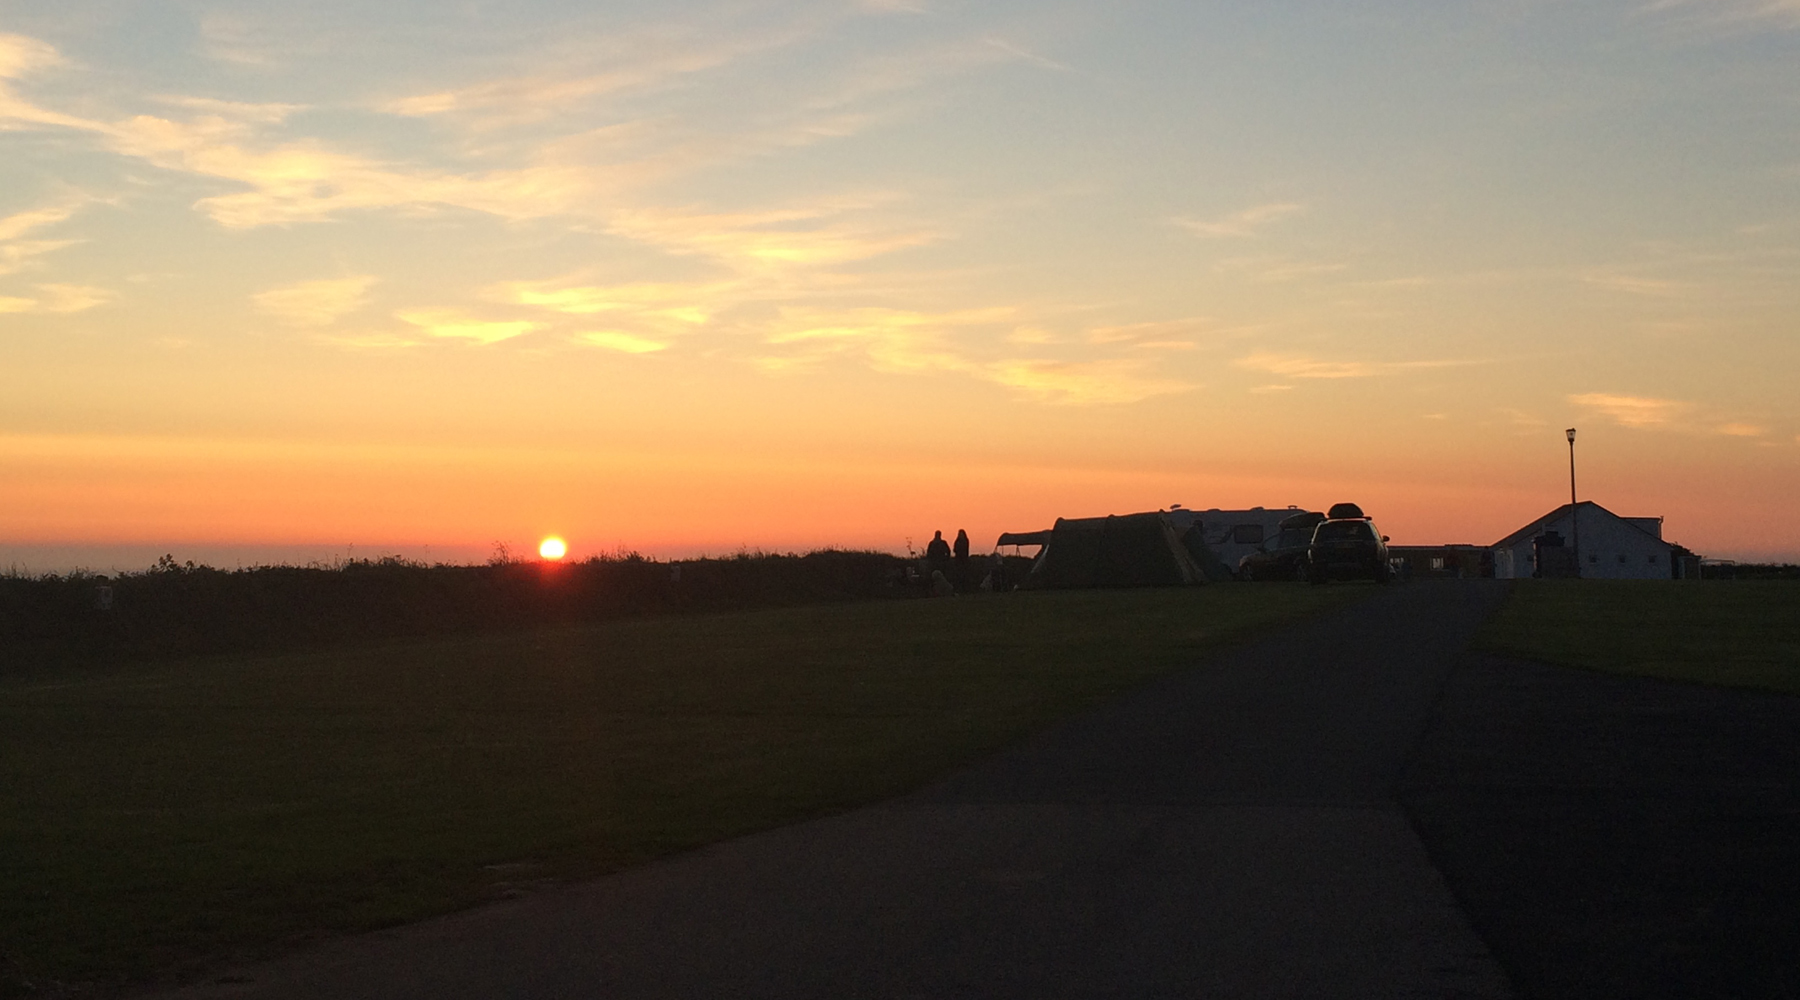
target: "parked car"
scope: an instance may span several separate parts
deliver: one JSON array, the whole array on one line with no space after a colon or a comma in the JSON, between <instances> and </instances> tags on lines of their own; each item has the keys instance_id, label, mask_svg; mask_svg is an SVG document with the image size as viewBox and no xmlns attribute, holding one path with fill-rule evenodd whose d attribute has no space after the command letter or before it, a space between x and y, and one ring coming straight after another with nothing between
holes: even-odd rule
<instances>
[{"instance_id":1,"label":"parked car","mask_svg":"<svg viewBox=\"0 0 1800 1000\"><path fill-rule=\"evenodd\" d=\"M1247 581L1282 581L1307 579L1307 556L1316 524L1326 519L1326 514L1318 512L1304 512L1285 517L1280 523L1276 537L1257 551L1244 556L1239 562L1237 569L1238 578Z\"/></svg>"},{"instance_id":2,"label":"parked car","mask_svg":"<svg viewBox=\"0 0 1800 1000\"><path fill-rule=\"evenodd\" d=\"M1370 579L1385 585L1392 576L1386 544L1388 537L1379 533L1371 519L1365 516L1325 519L1316 526L1308 549L1307 564L1308 580L1315 585L1333 579Z\"/></svg>"}]
</instances>

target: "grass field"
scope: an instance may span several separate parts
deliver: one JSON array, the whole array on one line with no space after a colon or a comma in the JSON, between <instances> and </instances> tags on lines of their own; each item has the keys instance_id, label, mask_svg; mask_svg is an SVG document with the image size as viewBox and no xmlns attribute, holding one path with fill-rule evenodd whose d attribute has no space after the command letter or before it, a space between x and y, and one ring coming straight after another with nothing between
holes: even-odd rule
<instances>
[{"instance_id":1,"label":"grass field","mask_svg":"<svg viewBox=\"0 0 1800 1000\"><path fill-rule=\"evenodd\" d=\"M14 663L0 682L0 976L101 984L185 976L214 963L262 955L315 936L405 921L903 792L1036 728L1194 658L1207 648L1368 591L1271 585L1164 590L1026 594L941 601L884 601L720 615L673 617L451 640L418 640L300 654L35 670Z\"/></svg>"},{"instance_id":2,"label":"grass field","mask_svg":"<svg viewBox=\"0 0 1800 1000\"><path fill-rule=\"evenodd\" d=\"M1504 608L1486 624L1477 641L1484 649L1549 662L1615 672L1800 693L1800 582L1771 580L1691 582L1527 580L1516 582Z\"/></svg>"}]
</instances>

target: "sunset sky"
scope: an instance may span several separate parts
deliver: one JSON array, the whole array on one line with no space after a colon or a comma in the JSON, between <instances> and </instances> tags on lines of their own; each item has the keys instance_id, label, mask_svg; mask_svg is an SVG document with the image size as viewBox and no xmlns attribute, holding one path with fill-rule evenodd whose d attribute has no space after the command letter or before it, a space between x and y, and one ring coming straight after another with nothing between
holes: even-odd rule
<instances>
[{"instance_id":1,"label":"sunset sky","mask_svg":"<svg viewBox=\"0 0 1800 1000\"><path fill-rule=\"evenodd\" d=\"M625 547L660 556L835 545L900 550L965 526L982 552L1000 531L1158 507L1361 503L1396 542L1491 542L1568 498L1566 426L1577 425L1581 494L1623 515L1665 515L1667 537L1713 557L1800 560L1800 1L1792 0L1523 0L1483 3L660 2L21 2L0 6L0 566L138 568L162 551L219 564L390 552L460 561L562 534L576 558Z\"/></svg>"}]
</instances>

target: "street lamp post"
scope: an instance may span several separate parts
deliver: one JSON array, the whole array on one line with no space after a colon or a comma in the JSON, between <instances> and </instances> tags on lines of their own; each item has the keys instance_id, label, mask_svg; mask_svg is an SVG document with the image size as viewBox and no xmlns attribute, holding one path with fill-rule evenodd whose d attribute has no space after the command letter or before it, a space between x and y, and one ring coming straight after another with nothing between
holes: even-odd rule
<instances>
[{"instance_id":1,"label":"street lamp post","mask_svg":"<svg viewBox=\"0 0 1800 1000\"><path fill-rule=\"evenodd\" d=\"M1577 430L1572 427L1565 430L1569 448L1571 502L1570 507L1572 543L1575 565L1575 576L1579 578L1582 572L1579 543L1579 526L1576 489L1574 448Z\"/></svg>"}]
</instances>

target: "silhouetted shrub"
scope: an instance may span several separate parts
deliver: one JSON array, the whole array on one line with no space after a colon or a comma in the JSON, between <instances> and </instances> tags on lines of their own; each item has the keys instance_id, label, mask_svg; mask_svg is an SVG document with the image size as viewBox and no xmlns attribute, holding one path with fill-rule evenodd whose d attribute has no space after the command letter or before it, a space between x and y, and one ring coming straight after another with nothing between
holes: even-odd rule
<instances>
[{"instance_id":1,"label":"silhouetted shrub","mask_svg":"<svg viewBox=\"0 0 1800 1000\"><path fill-rule=\"evenodd\" d=\"M1702 563L1700 569L1702 579L1711 580L1800 580L1800 565L1788 564L1765 564L1722 562L1718 563Z\"/></svg>"},{"instance_id":2,"label":"silhouetted shrub","mask_svg":"<svg viewBox=\"0 0 1800 1000\"><path fill-rule=\"evenodd\" d=\"M109 578L83 573L34 577L0 575L0 644L51 645L67 651L162 655L288 648L326 643L573 623L663 613L737 609L905 596L902 558L883 553L827 550L801 555L742 554L726 558L657 562L633 553L566 564L498 561L485 565L425 565L395 558L356 560L329 567L272 566L226 571L163 557L152 570ZM110 588L111 608L102 608L101 587Z\"/></svg>"}]
</instances>

